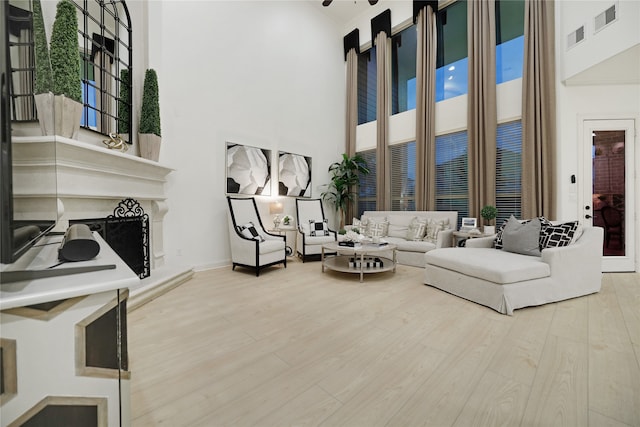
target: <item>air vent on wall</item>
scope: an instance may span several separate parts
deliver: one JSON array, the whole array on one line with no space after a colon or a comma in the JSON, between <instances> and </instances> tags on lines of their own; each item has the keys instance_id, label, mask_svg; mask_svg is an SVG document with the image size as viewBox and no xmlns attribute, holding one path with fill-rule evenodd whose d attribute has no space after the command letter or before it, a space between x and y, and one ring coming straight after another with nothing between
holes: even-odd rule
<instances>
[{"instance_id":1,"label":"air vent on wall","mask_svg":"<svg viewBox=\"0 0 640 427\"><path fill-rule=\"evenodd\" d=\"M617 7L618 5L617 2L611 6L603 12L598 15L594 18L594 32L597 32L617 19Z\"/></svg>"},{"instance_id":2,"label":"air vent on wall","mask_svg":"<svg viewBox=\"0 0 640 427\"><path fill-rule=\"evenodd\" d=\"M567 49L568 49L574 46L583 40L584 40L584 24L577 29L569 34L567 37Z\"/></svg>"}]
</instances>

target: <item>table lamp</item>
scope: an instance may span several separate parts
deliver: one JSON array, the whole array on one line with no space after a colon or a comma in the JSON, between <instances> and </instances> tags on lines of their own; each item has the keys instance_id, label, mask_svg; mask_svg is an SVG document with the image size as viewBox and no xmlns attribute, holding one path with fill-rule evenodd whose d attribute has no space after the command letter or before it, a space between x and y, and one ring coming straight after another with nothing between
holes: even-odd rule
<instances>
[{"instance_id":1,"label":"table lamp","mask_svg":"<svg viewBox=\"0 0 640 427\"><path fill-rule=\"evenodd\" d=\"M280 216L283 212L283 204L280 202L272 202L269 206L269 213L272 215L276 214L273 220L274 222L274 228L278 230L281 219L280 221Z\"/></svg>"}]
</instances>

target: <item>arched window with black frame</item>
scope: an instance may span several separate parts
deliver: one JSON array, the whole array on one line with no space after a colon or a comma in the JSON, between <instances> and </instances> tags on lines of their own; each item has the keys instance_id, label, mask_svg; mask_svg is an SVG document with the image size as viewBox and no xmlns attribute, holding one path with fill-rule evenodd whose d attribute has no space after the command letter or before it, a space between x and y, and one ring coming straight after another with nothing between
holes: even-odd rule
<instances>
[{"instance_id":1,"label":"arched window with black frame","mask_svg":"<svg viewBox=\"0 0 640 427\"><path fill-rule=\"evenodd\" d=\"M84 109L81 124L83 128L91 129L105 135L114 132L129 135L131 127L131 95L132 51L132 32L130 15L125 0L73 0L78 9L78 21L82 62L81 72Z\"/></svg>"}]
</instances>

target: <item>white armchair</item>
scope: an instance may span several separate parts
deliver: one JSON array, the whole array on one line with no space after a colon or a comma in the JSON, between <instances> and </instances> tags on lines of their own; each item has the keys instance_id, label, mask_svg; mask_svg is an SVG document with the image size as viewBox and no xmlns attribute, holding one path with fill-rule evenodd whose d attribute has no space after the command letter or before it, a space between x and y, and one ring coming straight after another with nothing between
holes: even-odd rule
<instances>
[{"instance_id":1,"label":"white armchair","mask_svg":"<svg viewBox=\"0 0 640 427\"><path fill-rule=\"evenodd\" d=\"M237 198L228 196L228 218L229 232L233 269L238 266L254 268L258 277L261 269L281 263L286 267L285 236L280 236L268 233L264 228L260 218L254 198Z\"/></svg>"},{"instance_id":2,"label":"white armchair","mask_svg":"<svg viewBox=\"0 0 640 427\"><path fill-rule=\"evenodd\" d=\"M322 251L322 245L337 240L337 233L328 228L328 221L324 215L321 199L296 199L296 217L298 227L296 244L298 256L305 262L308 257L320 255Z\"/></svg>"}]
</instances>

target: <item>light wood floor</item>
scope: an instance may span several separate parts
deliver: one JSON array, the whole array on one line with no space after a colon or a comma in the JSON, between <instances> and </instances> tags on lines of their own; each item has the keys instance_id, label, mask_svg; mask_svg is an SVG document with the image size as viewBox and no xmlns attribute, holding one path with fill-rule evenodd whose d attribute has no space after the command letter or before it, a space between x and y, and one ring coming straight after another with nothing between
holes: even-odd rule
<instances>
[{"instance_id":1,"label":"light wood floor","mask_svg":"<svg viewBox=\"0 0 640 427\"><path fill-rule=\"evenodd\" d=\"M192 280L129 314L132 426L379 426L640 426L640 274L606 274L599 294L534 308L520 309L512 318L422 284L422 269L399 266L397 272L366 276L362 285L354 274L320 273L320 263L291 261L286 270L276 266L257 277L245 270L226 268L197 273Z\"/></svg>"}]
</instances>

